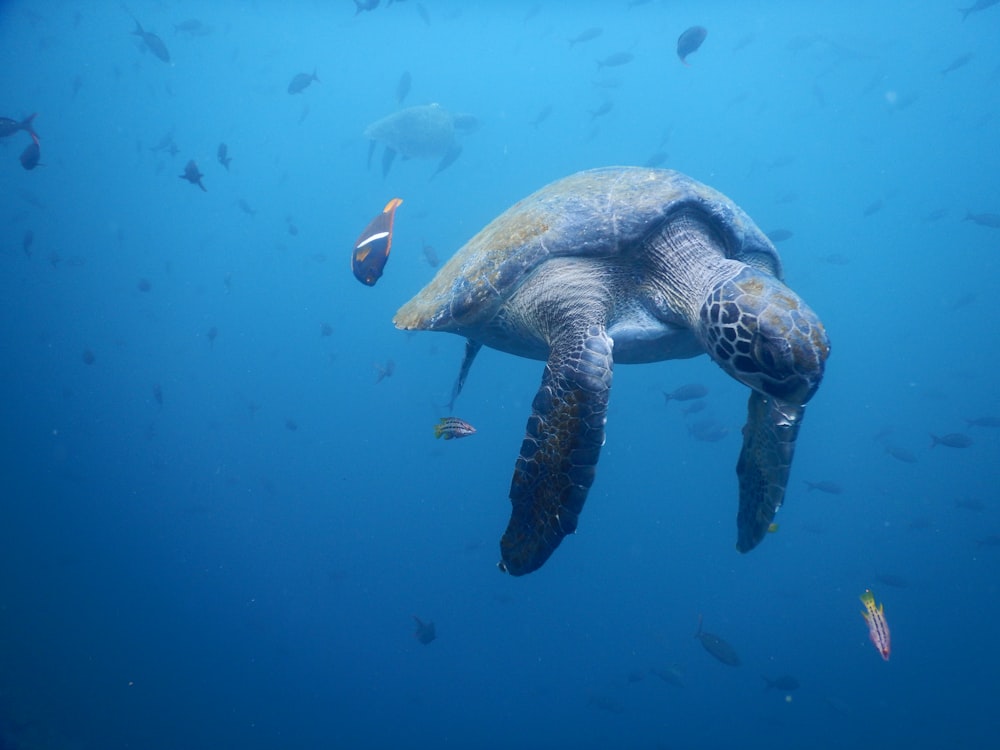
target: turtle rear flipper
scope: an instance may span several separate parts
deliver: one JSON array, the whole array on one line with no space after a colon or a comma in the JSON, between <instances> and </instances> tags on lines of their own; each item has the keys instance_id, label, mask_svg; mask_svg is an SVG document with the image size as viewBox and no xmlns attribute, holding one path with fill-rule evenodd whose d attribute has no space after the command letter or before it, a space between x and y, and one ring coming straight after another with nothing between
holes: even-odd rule
<instances>
[{"instance_id":1,"label":"turtle rear flipper","mask_svg":"<svg viewBox=\"0 0 1000 750\"><path fill-rule=\"evenodd\" d=\"M748 418L743 430L744 442L737 466L740 494L737 521L738 533L737 550L744 553L752 550L764 538L777 511L783 503L797 436L804 412L804 407L784 402L752 390L748 405Z\"/></svg>"},{"instance_id":2,"label":"turtle rear flipper","mask_svg":"<svg viewBox=\"0 0 1000 750\"><path fill-rule=\"evenodd\" d=\"M382 163L382 176L385 177L389 172L397 154L396 150L387 146L386 146L383 152Z\"/></svg>"},{"instance_id":3,"label":"turtle rear flipper","mask_svg":"<svg viewBox=\"0 0 1000 750\"><path fill-rule=\"evenodd\" d=\"M437 167L429 179L431 179L444 170L457 160L462 151L462 146L455 141L441 159Z\"/></svg>"},{"instance_id":4,"label":"turtle rear flipper","mask_svg":"<svg viewBox=\"0 0 1000 750\"><path fill-rule=\"evenodd\" d=\"M578 518L595 475L595 469L604 440L607 407L612 377L612 340L601 325L592 325L579 331L572 341L568 337L552 347L540 388L535 397L520 454L516 463L510 491L512 514L500 544L502 559L498 566L501 571L517 576L529 573L541 567L567 535L576 531Z\"/></svg>"}]
</instances>

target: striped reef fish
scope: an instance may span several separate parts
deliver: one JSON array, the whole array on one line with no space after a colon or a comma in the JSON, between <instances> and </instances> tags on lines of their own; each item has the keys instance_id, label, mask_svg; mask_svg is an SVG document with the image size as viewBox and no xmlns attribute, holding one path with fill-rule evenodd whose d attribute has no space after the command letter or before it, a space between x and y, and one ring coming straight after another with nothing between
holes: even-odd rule
<instances>
[{"instance_id":1,"label":"striped reef fish","mask_svg":"<svg viewBox=\"0 0 1000 750\"><path fill-rule=\"evenodd\" d=\"M465 437L473 434L477 431L472 425L456 417L443 417L434 427L435 438L443 438L447 440Z\"/></svg>"},{"instance_id":2,"label":"striped reef fish","mask_svg":"<svg viewBox=\"0 0 1000 750\"><path fill-rule=\"evenodd\" d=\"M859 597L865 606L865 610L861 613L869 627L869 634L872 642L884 660L888 661L890 654L890 631L884 613L883 603L879 603L876 607L874 596L871 590L867 590Z\"/></svg>"}]
</instances>

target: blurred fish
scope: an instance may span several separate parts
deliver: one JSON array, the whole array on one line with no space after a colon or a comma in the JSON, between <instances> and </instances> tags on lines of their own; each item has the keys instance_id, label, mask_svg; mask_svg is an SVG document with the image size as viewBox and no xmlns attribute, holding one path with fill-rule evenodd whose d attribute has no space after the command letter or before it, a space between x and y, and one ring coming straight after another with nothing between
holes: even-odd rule
<instances>
[{"instance_id":1,"label":"blurred fish","mask_svg":"<svg viewBox=\"0 0 1000 750\"><path fill-rule=\"evenodd\" d=\"M186 33L192 36L205 36L211 33L211 27L206 26L198 18L192 18L173 25L176 33Z\"/></svg>"},{"instance_id":2,"label":"blurred fish","mask_svg":"<svg viewBox=\"0 0 1000 750\"><path fill-rule=\"evenodd\" d=\"M546 104L538 111L533 119L528 123L536 128L549 117L552 111L552 105Z\"/></svg>"},{"instance_id":3,"label":"blurred fish","mask_svg":"<svg viewBox=\"0 0 1000 750\"><path fill-rule=\"evenodd\" d=\"M808 491L818 490L830 494L842 494L843 490L839 484L830 480L822 480L815 482L804 480L807 485Z\"/></svg>"},{"instance_id":4,"label":"blurred fish","mask_svg":"<svg viewBox=\"0 0 1000 750\"><path fill-rule=\"evenodd\" d=\"M228 148L227 144L223 142L218 145L217 152L217 161L228 171L232 158L228 156Z\"/></svg>"},{"instance_id":5,"label":"blurred fish","mask_svg":"<svg viewBox=\"0 0 1000 750\"><path fill-rule=\"evenodd\" d=\"M472 425L465 421L456 417L442 417L434 427L435 438L443 438L447 440L466 437L475 434L476 430Z\"/></svg>"},{"instance_id":6,"label":"blurred fish","mask_svg":"<svg viewBox=\"0 0 1000 750\"><path fill-rule=\"evenodd\" d=\"M850 262L850 258L842 253L831 253L820 257L819 260L820 260L831 265L844 266L848 265Z\"/></svg>"},{"instance_id":7,"label":"blurred fish","mask_svg":"<svg viewBox=\"0 0 1000 750\"><path fill-rule=\"evenodd\" d=\"M218 335L218 331L217 327L213 326L206 332L206 338L209 340L210 348L214 348L214 343Z\"/></svg>"},{"instance_id":8,"label":"blurred fish","mask_svg":"<svg viewBox=\"0 0 1000 750\"><path fill-rule=\"evenodd\" d=\"M207 192L206 188L205 188L200 179L205 175L199 172L196 162L193 160L189 160L183 173L179 177L199 186L203 191Z\"/></svg>"},{"instance_id":9,"label":"blurred fish","mask_svg":"<svg viewBox=\"0 0 1000 750\"><path fill-rule=\"evenodd\" d=\"M32 254L32 248L35 238L34 233L31 229L27 229L22 238L22 250L26 256L30 257Z\"/></svg>"},{"instance_id":10,"label":"blurred fish","mask_svg":"<svg viewBox=\"0 0 1000 750\"><path fill-rule=\"evenodd\" d=\"M780 691L786 692L795 690L799 688L800 684L798 680L792 676L788 675L783 675L772 680L765 676L762 676L766 684L764 690L776 689Z\"/></svg>"},{"instance_id":11,"label":"blurred fish","mask_svg":"<svg viewBox=\"0 0 1000 750\"><path fill-rule=\"evenodd\" d=\"M785 241L793 237L794 233L790 230L782 228L772 230L766 233L766 236L774 243Z\"/></svg>"},{"instance_id":12,"label":"blurred fish","mask_svg":"<svg viewBox=\"0 0 1000 750\"><path fill-rule=\"evenodd\" d=\"M290 431L297 431L299 428L299 426L295 420L291 418L286 418L285 423L285 427Z\"/></svg>"},{"instance_id":13,"label":"blurred fish","mask_svg":"<svg viewBox=\"0 0 1000 750\"><path fill-rule=\"evenodd\" d=\"M863 211L863 217L869 217L880 211L884 206L884 201L880 198L879 198L867 206Z\"/></svg>"},{"instance_id":14,"label":"blurred fish","mask_svg":"<svg viewBox=\"0 0 1000 750\"><path fill-rule=\"evenodd\" d=\"M320 330L322 337L328 337L332 335L334 329L332 325L328 323L322 323Z\"/></svg>"},{"instance_id":15,"label":"blurred fish","mask_svg":"<svg viewBox=\"0 0 1000 750\"><path fill-rule=\"evenodd\" d=\"M384 365L377 363L373 366L376 374L375 379L375 383L378 384L384 379L392 376L396 367L393 359L388 359Z\"/></svg>"},{"instance_id":16,"label":"blurred fish","mask_svg":"<svg viewBox=\"0 0 1000 750\"><path fill-rule=\"evenodd\" d=\"M31 141L21 153L19 159L22 166L26 170L34 170L40 163L40 147L38 141Z\"/></svg>"},{"instance_id":17,"label":"blurred fish","mask_svg":"<svg viewBox=\"0 0 1000 750\"><path fill-rule=\"evenodd\" d=\"M918 462L917 456L907 449L901 447L890 445L888 445L884 448L887 454L900 461L906 463L914 464Z\"/></svg>"},{"instance_id":18,"label":"blurred fish","mask_svg":"<svg viewBox=\"0 0 1000 750\"><path fill-rule=\"evenodd\" d=\"M677 44L677 55L682 63L686 66L690 66L685 58L699 49L707 36L707 29L700 26L692 26L683 32L678 39Z\"/></svg>"},{"instance_id":19,"label":"blurred fish","mask_svg":"<svg viewBox=\"0 0 1000 750\"><path fill-rule=\"evenodd\" d=\"M876 580L886 585L897 588L909 588L909 582L903 577L889 573L880 573L875 576Z\"/></svg>"},{"instance_id":20,"label":"blurred fish","mask_svg":"<svg viewBox=\"0 0 1000 750\"><path fill-rule=\"evenodd\" d=\"M140 278L137 284L137 289L141 292L145 293L151 291L152 287L152 284L150 280L146 278Z\"/></svg>"},{"instance_id":21,"label":"blurred fish","mask_svg":"<svg viewBox=\"0 0 1000 750\"><path fill-rule=\"evenodd\" d=\"M974 56L972 53L964 53L956 58L947 66L941 70L941 75L945 75L967 65L972 60Z\"/></svg>"},{"instance_id":22,"label":"blurred fish","mask_svg":"<svg viewBox=\"0 0 1000 750\"><path fill-rule=\"evenodd\" d=\"M967 212L964 221L971 221L979 225L994 228L1000 228L1000 214L990 213L977 213Z\"/></svg>"},{"instance_id":23,"label":"blurred fish","mask_svg":"<svg viewBox=\"0 0 1000 750\"><path fill-rule=\"evenodd\" d=\"M430 15L426 8L420 3L417 3L416 7L418 14L425 25L430 26L431 24L431 20Z\"/></svg>"},{"instance_id":24,"label":"blurred fish","mask_svg":"<svg viewBox=\"0 0 1000 750\"><path fill-rule=\"evenodd\" d=\"M575 46L575 44L589 41L598 38L603 33L603 29L600 27L590 27L572 37L568 40L571 47Z\"/></svg>"},{"instance_id":25,"label":"blurred fish","mask_svg":"<svg viewBox=\"0 0 1000 750\"><path fill-rule=\"evenodd\" d=\"M96 358L93 352L88 348L83 351L82 356L82 360L86 365L90 365L95 364Z\"/></svg>"},{"instance_id":26,"label":"blurred fish","mask_svg":"<svg viewBox=\"0 0 1000 750\"><path fill-rule=\"evenodd\" d=\"M317 76L316 67L311 74L301 73L295 75L291 80L287 88L288 94L296 94L300 93L310 86L313 81L321 82Z\"/></svg>"},{"instance_id":27,"label":"blurred fish","mask_svg":"<svg viewBox=\"0 0 1000 750\"><path fill-rule=\"evenodd\" d=\"M669 154L665 151L660 150L653 153L644 161L644 166L652 168L661 166L669 158Z\"/></svg>"},{"instance_id":28,"label":"blurred fish","mask_svg":"<svg viewBox=\"0 0 1000 750\"><path fill-rule=\"evenodd\" d=\"M154 33L145 31L137 19L133 18L137 27L132 34L140 37L146 48L156 57L162 61L168 63L170 62L170 55L164 42Z\"/></svg>"},{"instance_id":29,"label":"blurred fish","mask_svg":"<svg viewBox=\"0 0 1000 750\"><path fill-rule=\"evenodd\" d=\"M718 442L725 438L729 433L729 428L712 418L703 418L687 426L689 434L696 439L703 442Z\"/></svg>"},{"instance_id":30,"label":"blurred fish","mask_svg":"<svg viewBox=\"0 0 1000 750\"><path fill-rule=\"evenodd\" d=\"M597 61L598 68L611 67L618 67L630 63L634 58L634 54L627 52L617 52Z\"/></svg>"},{"instance_id":31,"label":"blurred fish","mask_svg":"<svg viewBox=\"0 0 1000 750\"><path fill-rule=\"evenodd\" d=\"M684 688L683 677L683 671L681 667L675 663L663 669L656 668L650 669L651 673L655 675L664 681L679 688Z\"/></svg>"},{"instance_id":32,"label":"blurred fish","mask_svg":"<svg viewBox=\"0 0 1000 750\"><path fill-rule=\"evenodd\" d=\"M379 4L379 0L354 0L356 7L356 11L355 15L359 14L363 11L371 11L377 8Z\"/></svg>"},{"instance_id":33,"label":"blurred fish","mask_svg":"<svg viewBox=\"0 0 1000 750\"><path fill-rule=\"evenodd\" d=\"M246 200L242 198L237 200L237 204L241 211L251 216L255 216L258 211L252 208Z\"/></svg>"},{"instance_id":34,"label":"blurred fish","mask_svg":"<svg viewBox=\"0 0 1000 750\"><path fill-rule=\"evenodd\" d=\"M1000 535L992 534L977 540L977 546L982 547L1000 547Z\"/></svg>"},{"instance_id":35,"label":"blurred fish","mask_svg":"<svg viewBox=\"0 0 1000 750\"><path fill-rule=\"evenodd\" d=\"M982 417L974 418L965 420L968 426L972 426L996 428L1000 428L1000 417L994 416L984 416Z\"/></svg>"},{"instance_id":36,"label":"blurred fish","mask_svg":"<svg viewBox=\"0 0 1000 750\"><path fill-rule=\"evenodd\" d=\"M712 656L724 664L735 667L741 665L741 660L731 645L720 637L714 634L704 631L702 627L702 616L699 614L699 620L698 629L694 636Z\"/></svg>"},{"instance_id":37,"label":"blurred fish","mask_svg":"<svg viewBox=\"0 0 1000 750\"><path fill-rule=\"evenodd\" d=\"M437 267L439 264L439 260L435 250L433 247L425 242L422 242L422 252L428 264L432 267Z\"/></svg>"},{"instance_id":38,"label":"blurred fish","mask_svg":"<svg viewBox=\"0 0 1000 750\"><path fill-rule=\"evenodd\" d=\"M925 213L922 217L922 221L929 223L938 221L948 215L949 211L948 207L941 207Z\"/></svg>"},{"instance_id":39,"label":"blurred fish","mask_svg":"<svg viewBox=\"0 0 1000 750\"><path fill-rule=\"evenodd\" d=\"M1000 2L1000 0L977 0L971 7L958 9L963 15L963 21L972 13L984 10Z\"/></svg>"},{"instance_id":40,"label":"blurred fish","mask_svg":"<svg viewBox=\"0 0 1000 750\"><path fill-rule=\"evenodd\" d=\"M416 623L415 637L422 645L427 645L436 639L436 634L435 625L433 621L425 623L414 615L413 618ZM379 0L375 0L376 6Z\"/></svg>"},{"instance_id":41,"label":"blurred fish","mask_svg":"<svg viewBox=\"0 0 1000 750\"><path fill-rule=\"evenodd\" d=\"M161 385L157 383L153 385L153 395L154 399L158 406L162 408L163 404L163 396L162 389Z\"/></svg>"},{"instance_id":42,"label":"blurred fish","mask_svg":"<svg viewBox=\"0 0 1000 750\"><path fill-rule=\"evenodd\" d=\"M681 411L683 415L687 416L698 413L707 408L706 401L700 399L692 401L682 408Z\"/></svg>"},{"instance_id":43,"label":"blurred fish","mask_svg":"<svg viewBox=\"0 0 1000 750\"><path fill-rule=\"evenodd\" d=\"M593 120L607 114L613 109L614 103L612 100L605 100L601 105L594 110L590 110L591 120Z\"/></svg>"},{"instance_id":44,"label":"blurred fish","mask_svg":"<svg viewBox=\"0 0 1000 750\"><path fill-rule=\"evenodd\" d=\"M707 387L699 383L693 383L680 386L669 392L663 391L666 402L675 401L686 401L705 397L708 393Z\"/></svg>"},{"instance_id":45,"label":"blurred fish","mask_svg":"<svg viewBox=\"0 0 1000 750\"><path fill-rule=\"evenodd\" d=\"M33 121L38 113L33 113L24 119L19 121L11 118L4 117L0 117L0 138L11 136L22 130L26 132L37 142L39 138L33 129Z\"/></svg>"},{"instance_id":46,"label":"blurred fish","mask_svg":"<svg viewBox=\"0 0 1000 750\"><path fill-rule=\"evenodd\" d=\"M949 433L941 436L930 434L931 440L930 448L933 448L938 445L955 448L965 448L971 446L974 442L971 437L963 433Z\"/></svg>"},{"instance_id":47,"label":"blurred fish","mask_svg":"<svg viewBox=\"0 0 1000 750\"><path fill-rule=\"evenodd\" d=\"M412 81L412 77L409 71L404 71L398 80L395 92L395 98L397 105L402 104L406 98L411 89Z\"/></svg>"}]
</instances>

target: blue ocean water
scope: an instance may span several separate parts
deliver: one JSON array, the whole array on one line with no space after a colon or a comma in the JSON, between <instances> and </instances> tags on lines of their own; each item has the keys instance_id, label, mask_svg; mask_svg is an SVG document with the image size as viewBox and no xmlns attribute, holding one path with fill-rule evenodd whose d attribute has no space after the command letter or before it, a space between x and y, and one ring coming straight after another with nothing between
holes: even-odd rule
<instances>
[{"instance_id":1,"label":"blue ocean water","mask_svg":"<svg viewBox=\"0 0 1000 750\"><path fill-rule=\"evenodd\" d=\"M990 747L995 744L1000 513L994 312L1000 268L1000 229L965 217L1000 214L1000 5L962 15L956 2L478 2L397 0L357 14L349 0L281 3L5 2L0 6L0 115L20 120L34 112L42 164L29 172L18 161L32 138L20 131L0 141L0 748L696 748ZM495 569L510 507L506 492L543 365L491 350L481 352L454 412L479 430L464 441L433 440L464 349L460 337L395 331L393 312L434 276L424 246L444 260L493 217L546 183L588 167L657 162L724 191L766 231L787 230L778 245L788 282L822 316L834 345L824 382L808 408L778 529L748 555L735 552L736 474L747 391L706 358L616 368L604 451L580 525L540 571L515 579ZM456 161L435 176L436 159L397 159L383 178L379 150L369 168L365 126L403 107L431 103L478 118ZM369 289L350 274L351 247L368 222L393 197L402 197L385 277ZM870 644L858 596L870 587L885 609L894 647L887 663ZM722 664L695 637L700 622L739 653L741 666ZM674 53L678 35L693 24L709 30L685 68ZM661 395L690 382L708 387L701 413ZM136 34L134 18L167 45L169 63ZM414 637L414 616L435 624L436 639L425 646ZM316 71L318 79L297 95L286 91L294 75ZM932 446L931 434L969 436L967 447ZM192 158L206 190L177 178ZM398 80L407 71L413 86L399 103ZM223 141L232 160L227 171L215 157ZM632 57L618 65L596 64L620 52Z\"/></svg>"}]
</instances>

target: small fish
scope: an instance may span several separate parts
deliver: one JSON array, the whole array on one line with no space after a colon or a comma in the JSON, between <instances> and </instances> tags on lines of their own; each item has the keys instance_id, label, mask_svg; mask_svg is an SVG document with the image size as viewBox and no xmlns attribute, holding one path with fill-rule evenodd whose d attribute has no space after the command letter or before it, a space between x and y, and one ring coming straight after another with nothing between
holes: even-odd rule
<instances>
[{"instance_id":1,"label":"small fish","mask_svg":"<svg viewBox=\"0 0 1000 750\"><path fill-rule=\"evenodd\" d=\"M774 243L782 242L792 238L794 234L791 230L780 228L778 229L772 230L766 233L766 236Z\"/></svg>"},{"instance_id":2,"label":"small fish","mask_svg":"<svg viewBox=\"0 0 1000 750\"><path fill-rule=\"evenodd\" d=\"M965 421L969 426L973 426L995 428L1000 428L1000 417L994 416L985 416L966 420Z\"/></svg>"},{"instance_id":3,"label":"small fish","mask_svg":"<svg viewBox=\"0 0 1000 750\"><path fill-rule=\"evenodd\" d=\"M977 213L967 212L964 221L972 221L979 225L991 228L996 228L1000 229L1000 214L990 213Z\"/></svg>"},{"instance_id":4,"label":"small fish","mask_svg":"<svg viewBox=\"0 0 1000 750\"><path fill-rule=\"evenodd\" d=\"M630 63L634 58L634 54L627 52L616 52L596 62L599 69L605 67L618 67Z\"/></svg>"},{"instance_id":5,"label":"small fish","mask_svg":"<svg viewBox=\"0 0 1000 750\"><path fill-rule=\"evenodd\" d=\"M214 343L217 338L218 334L218 330L216 326L212 326L206 333L206 338L209 340L210 348L214 348Z\"/></svg>"},{"instance_id":6,"label":"small fish","mask_svg":"<svg viewBox=\"0 0 1000 750\"><path fill-rule=\"evenodd\" d=\"M373 286L382 275L391 250L392 236L395 210L404 202L398 198L393 198L386 205L382 212L373 219L358 238L352 256L352 269L355 277L365 285Z\"/></svg>"},{"instance_id":7,"label":"small fish","mask_svg":"<svg viewBox=\"0 0 1000 750\"><path fill-rule=\"evenodd\" d=\"M447 440L466 437L476 433L476 429L468 423L456 417L442 417L434 427L435 437Z\"/></svg>"},{"instance_id":8,"label":"small fish","mask_svg":"<svg viewBox=\"0 0 1000 750\"><path fill-rule=\"evenodd\" d=\"M164 42L154 33L145 31L137 19L133 18L137 28L131 33L140 37L145 46L159 59L164 62L170 63L170 55Z\"/></svg>"},{"instance_id":9,"label":"small fish","mask_svg":"<svg viewBox=\"0 0 1000 750\"><path fill-rule=\"evenodd\" d=\"M246 214L250 215L251 217L255 216L258 211L252 208L246 200L240 197L237 202L238 207Z\"/></svg>"},{"instance_id":10,"label":"small fish","mask_svg":"<svg viewBox=\"0 0 1000 750\"><path fill-rule=\"evenodd\" d=\"M153 396L158 406L162 408L163 404L163 396L162 389L161 385L157 383L153 385Z\"/></svg>"},{"instance_id":11,"label":"small fish","mask_svg":"<svg viewBox=\"0 0 1000 750\"><path fill-rule=\"evenodd\" d=\"M693 383L680 386L670 392L663 391L666 402L675 401L685 401L703 398L708 394L708 388L700 383Z\"/></svg>"},{"instance_id":12,"label":"small fish","mask_svg":"<svg viewBox=\"0 0 1000 750\"><path fill-rule=\"evenodd\" d=\"M772 680L763 675L762 677L766 683L764 690L775 689L786 692L795 690L799 688L800 684L798 680L792 676L788 675L783 675Z\"/></svg>"},{"instance_id":13,"label":"small fish","mask_svg":"<svg viewBox=\"0 0 1000 750\"><path fill-rule=\"evenodd\" d=\"M698 400L693 400L681 409L682 414L686 416L698 413L706 409L707 405L705 401L700 399Z\"/></svg>"},{"instance_id":14,"label":"small fish","mask_svg":"<svg viewBox=\"0 0 1000 750\"><path fill-rule=\"evenodd\" d=\"M431 20L430 15L426 8L420 3L417 3L416 7L418 14L428 28L431 24Z\"/></svg>"},{"instance_id":15,"label":"small fish","mask_svg":"<svg viewBox=\"0 0 1000 750\"><path fill-rule=\"evenodd\" d=\"M959 498L954 501L954 506L957 508L978 512L985 510L985 504L980 500L973 498Z\"/></svg>"},{"instance_id":16,"label":"small fish","mask_svg":"<svg viewBox=\"0 0 1000 750\"><path fill-rule=\"evenodd\" d=\"M650 155L644 162L644 166L651 168L659 167L666 162L670 155L665 151L659 150Z\"/></svg>"},{"instance_id":17,"label":"small fish","mask_svg":"<svg viewBox=\"0 0 1000 750\"><path fill-rule=\"evenodd\" d=\"M861 613L869 627L869 634L872 642L885 661L889 661L890 651L890 634L888 625L885 617L883 604L879 603L877 607L871 590L867 590L859 597L867 609Z\"/></svg>"},{"instance_id":18,"label":"small fish","mask_svg":"<svg viewBox=\"0 0 1000 750\"><path fill-rule=\"evenodd\" d=\"M286 91L290 94L296 94L300 93L310 86L313 81L321 82L317 76L316 67L311 74L303 73L296 74L289 83Z\"/></svg>"},{"instance_id":19,"label":"small fish","mask_svg":"<svg viewBox=\"0 0 1000 750\"><path fill-rule=\"evenodd\" d=\"M27 132L31 136L33 140L38 141L38 137L33 128L32 123L38 113L33 113L26 118L20 121L10 118L4 117L0 117L0 138L11 136L22 130Z\"/></svg>"},{"instance_id":20,"label":"small fish","mask_svg":"<svg viewBox=\"0 0 1000 750\"><path fill-rule=\"evenodd\" d=\"M945 75L958 69L965 66L967 64L973 59L974 55L971 53L965 53L956 58L945 68L941 70L941 75Z\"/></svg>"},{"instance_id":21,"label":"small fish","mask_svg":"<svg viewBox=\"0 0 1000 750\"><path fill-rule=\"evenodd\" d=\"M93 352L89 349L85 349L82 354L82 360L86 365L90 365L95 364L96 358Z\"/></svg>"},{"instance_id":22,"label":"small fish","mask_svg":"<svg viewBox=\"0 0 1000 750\"><path fill-rule=\"evenodd\" d=\"M327 337L331 336L334 330L332 325L328 323L322 323L320 328L320 332L322 337Z\"/></svg>"},{"instance_id":23,"label":"small fish","mask_svg":"<svg viewBox=\"0 0 1000 750\"><path fill-rule=\"evenodd\" d=\"M432 246L424 242L422 245L422 251L426 261L432 267L437 267L439 264L439 260L435 250Z\"/></svg>"},{"instance_id":24,"label":"small fish","mask_svg":"<svg viewBox=\"0 0 1000 750\"><path fill-rule=\"evenodd\" d=\"M607 114L611 111L614 105L614 102L610 100L606 100L596 109L590 111L591 118L592 120Z\"/></svg>"},{"instance_id":25,"label":"small fish","mask_svg":"<svg viewBox=\"0 0 1000 750\"><path fill-rule=\"evenodd\" d=\"M536 128L549 117L552 111L552 105L547 104L541 108L535 116L529 123L531 125Z\"/></svg>"},{"instance_id":26,"label":"small fish","mask_svg":"<svg viewBox=\"0 0 1000 750\"><path fill-rule=\"evenodd\" d=\"M930 447L933 448L938 445L954 448L965 448L971 446L974 442L971 437L963 433L949 433L941 436L930 434L931 442Z\"/></svg>"},{"instance_id":27,"label":"small fish","mask_svg":"<svg viewBox=\"0 0 1000 750\"><path fill-rule=\"evenodd\" d=\"M876 574L875 579L881 583L896 588L909 588L909 581L901 576L887 573L879 573L881 574Z\"/></svg>"},{"instance_id":28,"label":"small fish","mask_svg":"<svg viewBox=\"0 0 1000 750\"><path fill-rule=\"evenodd\" d=\"M1000 547L1000 535L992 534L975 541L979 547Z\"/></svg>"},{"instance_id":29,"label":"small fish","mask_svg":"<svg viewBox=\"0 0 1000 750\"><path fill-rule=\"evenodd\" d=\"M175 33L187 33L193 36L206 36L210 31L209 27L205 26L199 19L193 18L174 24Z\"/></svg>"},{"instance_id":30,"label":"small fish","mask_svg":"<svg viewBox=\"0 0 1000 750\"><path fill-rule=\"evenodd\" d=\"M652 668L651 673L668 683L680 688L684 687L683 677L684 675L683 670L678 664L673 664L664 669Z\"/></svg>"},{"instance_id":31,"label":"small fish","mask_svg":"<svg viewBox=\"0 0 1000 750\"><path fill-rule=\"evenodd\" d=\"M193 184L198 185L203 191L208 192L201 181L201 179L204 175L199 172L196 162L193 160L189 160L183 173L179 177L188 181Z\"/></svg>"},{"instance_id":32,"label":"small fish","mask_svg":"<svg viewBox=\"0 0 1000 750\"><path fill-rule=\"evenodd\" d=\"M915 454L905 448L902 448L897 446L887 445L884 451L894 458L902 462L913 464L918 463L918 459Z\"/></svg>"},{"instance_id":33,"label":"small fish","mask_svg":"<svg viewBox=\"0 0 1000 750\"><path fill-rule=\"evenodd\" d=\"M298 424L293 418L286 418L285 423L285 427L290 431L296 431L300 428Z\"/></svg>"},{"instance_id":34,"label":"small fish","mask_svg":"<svg viewBox=\"0 0 1000 750\"><path fill-rule=\"evenodd\" d=\"M836 482L829 480L823 480L816 482L812 482L808 480L804 480L808 487L808 491L817 490L830 494L841 494L843 491L842 487Z\"/></svg>"},{"instance_id":35,"label":"small fish","mask_svg":"<svg viewBox=\"0 0 1000 750\"><path fill-rule=\"evenodd\" d=\"M375 373L375 383L377 384L386 378L390 377L393 375L395 368L395 361L389 358L384 365L377 363L374 365Z\"/></svg>"},{"instance_id":36,"label":"small fish","mask_svg":"<svg viewBox=\"0 0 1000 750\"><path fill-rule=\"evenodd\" d=\"M773 522L769 524L767 529L767 533L776 533L779 529L779 523Z\"/></svg>"},{"instance_id":37,"label":"small fish","mask_svg":"<svg viewBox=\"0 0 1000 750\"><path fill-rule=\"evenodd\" d=\"M21 164L24 169L29 171L35 169L40 163L40 147L37 141L31 141L25 148L20 155L19 159Z\"/></svg>"},{"instance_id":38,"label":"small fish","mask_svg":"<svg viewBox=\"0 0 1000 750\"><path fill-rule=\"evenodd\" d=\"M598 38L603 33L603 29L599 27L591 27L575 35L568 40L571 47L575 46L575 44L589 41Z\"/></svg>"},{"instance_id":39,"label":"small fish","mask_svg":"<svg viewBox=\"0 0 1000 750\"><path fill-rule=\"evenodd\" d=\"M947 216L949 212L949 209L945 207L941 207L925 213L921 218L923 222L930 223L935 222L940 220Z\"/></svg>"},{"instance_id":40,"label":"small fish","mask_svg":"<svg viewBox=\"0 0 1000 750\"><path fill-rule=\"evenodd\" d=\"M22 250L26 256L31 257L32 253L32 247L35 237L34 233L31 229L27 229L22 238Z\"/></svg>"},{"instance_id":41,"label":"small fish","mask_svg":"<svg viewBox=\"0 0 1000 750\"><path fill-rule=\"evenodd\" d=\"M863 217L869 217L880 211L884 206L884 201L881 199L877 199L866 207L863 211Z\"/></svg>"},{"instance_id":42,"label":"small fish","mask_svg":"<svg viewBox=\"0 0 1000 750\"><path fill-rule=\"evenodd\" d=\"M146 278L140 278L137 284L137 289L141 292L149 292L152 288L152 284L150 280Z\"/></svg>"},{"instance_id":43,"label":"small fish","mask_svg":"<svg viewBox=\"0 0 1000 750\"><path fill-rule=\"evenodd\" d=\"M680 60L685 66L690 66L686 59L688 55L697 51L707 37L707 29L700 26L692 26L683 32L678 39L677 44L677 55Z\"/></svg>"},{"instance_id":44,"label":"small fish","mask_svg":"<svg viewBox=\"0 0 1000 750\"><path fill-rule=\"evenodd\" d=\"M711 633L704 631L702 627L702 616L700 614L699 619L698 629L694 636L712 656L724 664L735 667L741 665L741 660L731 645L720 637Z\"/></svg>"},{"instance_id":45,"label":"small fish","mask_svg":"<svg viewBox=\"0 0 1000 750\"><path fill-rule=\"evenodd\" d=\"M433 621L425 623L414 615L413 618L416 623L415 637L422 645L427 645L436 639L436 634L435 625ZM375 0L376 4L379 0Z\"/></svg>"},{"instance_id":46,"label":"small fish","mask_svg":"<svg viewBox=\"0 0 1000 750\"><path fill-rule=\"evenodd\" d=\"M412 77L409 71L404 71L398 80L395 92L395 98L397 105L402 104L410 91L412 83Z\"/></svg>"},{"instance_id":47,"label":"small fish","mask_svg":"<svg viewBox=\"0 0 1000 750\"><path fill-rule=\"evenodd\" d=\"M360 14L363 11L371 11L377 8L380 0L354 0L356 7L356 15Z\"/></svg>"},{"instance_id":48,"label":"small fish","mask_svg":"<svg viewBox=\"0 0 1000 750\"><path fill-rule=\"evenodd\" d=\"M228 171L232 158L228 154L228 148L227 144L223 142L218 145L217 152L217 161Z\"/></svg>"},{"instance_id":49,"label":"small fish","mask_svg":"<svg viewBox=\"0 0 1000 750\"><path fill-rule=\"evenodd\" d=\"M963 15L963 22L971 13L984 10L1000 2L1000 0L977 0L973 5L967 8L958 9Z\"/></svg>"},{"instance_id":50,"label":"small fish","mask_svg":"<svg viewBox=\"0 0 1000 750\"><path fill-rule=\"evenodd\" d=\"M687 426L688 433L697 440L704 442L718 442L724 439L729 433L729 428L715 419L709 417L699 420Z\"/></svg>"}]
</instances>

